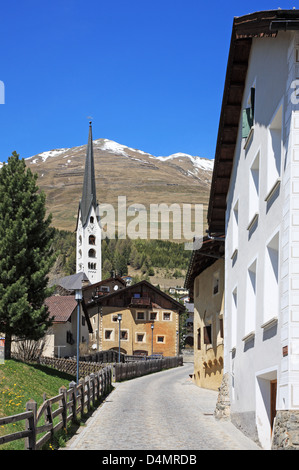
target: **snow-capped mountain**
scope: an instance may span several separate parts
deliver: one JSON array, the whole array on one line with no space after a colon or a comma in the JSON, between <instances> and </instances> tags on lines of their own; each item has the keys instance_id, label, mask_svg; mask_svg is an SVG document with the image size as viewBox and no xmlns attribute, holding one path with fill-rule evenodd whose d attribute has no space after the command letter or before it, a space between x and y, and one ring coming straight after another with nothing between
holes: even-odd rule
<instances>
[{"instance_id":1,"label":"snow-capped mountain","mask_svg":"<svg viewBox=\"0 0 299 470\"><path fill-rule=\"evenodd\" d=\"M152 203L203 204L206 211L207 207L213 166L213 160L203 158L182 153L177 153L167 156L154 156L146 152L128 147L108 139L98 139L93 141L96 180L97 188L97 198L100 203L112 204L117 208L117 196L126 196L128 206L132 204L143 204L147 207ZM86 144L78 147L54 149L40 153L26 159L26 163L32 171L38 173L38 185L46 193L48 210L53 213L53 225L61 229L74 230L76 222L78 204L81 197L86 151Z\"/></svg>"}]
</instances>

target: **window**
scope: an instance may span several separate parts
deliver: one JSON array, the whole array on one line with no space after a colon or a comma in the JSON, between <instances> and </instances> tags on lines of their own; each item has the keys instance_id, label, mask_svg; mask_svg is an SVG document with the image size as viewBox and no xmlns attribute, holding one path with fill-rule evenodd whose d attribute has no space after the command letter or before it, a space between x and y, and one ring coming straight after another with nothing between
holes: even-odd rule
<instances>
[{"instance_id":1,"label":"window","mask_svg":"<svg viewBox=\"0 0 299 470\"><path fill-rule=\"evenodd\" d=\"M255 260L248 269L247 274L247 278L246 305L245 328L245 336L255 330L256 308L256 279L257 265L257 261Z\"/></svg>"},{"instance_id":2,"label":"window","mask_svg":"<svg viewBox=\"0 0 299 470\"><path fill-rule=\"evenodd\" d=\"M92 270L96 270L96 263L90 263L89 261L88 265L88 269Z\"/></svg>"},{"instance_id":3,"label":"window","mask_svg":"<svg viewBox=\"0 0 299 470\"><path fill-rule=\"evenodd\" d=\"M136 336L136 342L145 342L145 333L137 333Z\"/></svg>"},{"instance_id":4,"label":"window","mask_svg":"<svg viewBox=\"0 0 299 470\"><path fill-rule=\"evenodd\" d=\"M249 222L250 224L259 212L259 172L260 156L259 151L251 166L249 174L249 196L248 200L249 204Z\"/></svg>"},{"instance_id":5,"label":"window","mask_svg":"<svg viewBox=\"0 0 299 470\"><path fill-rule=\"evenodd\" d=\"M116 315L112 315L112 322L118 322L118 316Z\"/></svg>"},{"instance_id":6,"label":"window","mask_svg":"<svg viewBox=\"0 0 299 470\"><path fill-rule=\"evenodd\" d=\"M212 325L208 325L204 327L204 344L212 344Z\"/></svg>"},{"instance_id":7,"label":"window","mask_svg":"<svg viewBox=\"0 0 299 470\"><path fill-rule=\"evenodd\" d=\"M163 312L163 320L166 321L170 321L171 319L171 313L169 312Z\"/></svg>"},{"instance_id":8,"label":"window","mask_svg":"<svg viewBox=\"0 0 299 470\"><path fill-rule=\"evenodd\" d=\"M90 223L93 224L94 222L94 218L92 215L90 218Z\"/></svg>"},{"instance_id":9,"label":"window","mask_svg":"<svg viewBox=\"0 0 299 470\"><path fill-rule=\"evenodd\" d=\"M237 339L237 308L238 304L237 291L237 287L233 290L232 297L232 305L231 312L232 310L231 323L231 347L232 349L236 347Z\"/></svg>"},{"instance_id":10,"label":"window","mask_svg":"<svg viewBox=\"0 0 299 470\"><path fill-rule=\"evenodd\" d=\"M278 182L281 174L281 164L282 142L282 104L279 109L276 113L270 124L268 132L268 144L267 167L267 189L268 193L266 199L266 200L270 197Z\"/></svg>"},{"instance_id":11,"label":"window","mask_svg":"<svg viewBox=\"0 0 299 470\"><path fill-rule=\"evenodd\" d=\"M150 320L152 321L156 321L158 318L158 313L156 312L150 312Z\"/></svg>"},{"instance_id":12,"label":"window","mask_svg":"<svg viewBox=\"0 0 299 470\"><path fill-rule=\"evenodd\" d=\"M96 237L94 235L90 235L89 238L89 244L91 245L95 245L96 241Z\"/></svg>"},{"instance_id":13,"label":"window","mask_svg":"<svg viewBox=\"0 0 299 470\"><path fill-rule=\"evenodd\" d=\"M265 264L264 295L264 322L266 322L273 318L278 317L279 307L279 280L278 276L279 272L279 233L277 233L270 241L267 245L266 249L265 260Z\"/></svg>"},{"instance_id":14,"label":"window","mask_svg":"<svg viewBox=\"0 0 299 470\"><path fill-rule=\"evenodd\" d=\"M69 344L73 345L75 341L74 342L73 336L71 331L67 331L66 334L66 342Z\"/></svg>"},{"instance_id":15,"label":"window","mask_svg":"<svg viewBox=\"0 0 299 470\"><path fill-rule=\"evenodd\" d=\"M110 292L110 290L109 286L101 286L100 288L100 292L108 292L106 293Z\"/></svg>"},{"instance_id":16,"label":"window","mask_svg":"<svg viewBox=\"0 0 299 470\"><path fill-rule=\"evenodd\" d=\"M145 312L143 311L138 311L137 314L137 320L145 320Z\"/></svg>"},{"instance_id":17,"label":"window","mask_svg":"<svg viewBox=\"0 0 299 470\"><path fill-rule=\"evenodd\" d=\"M93 258L97 257L96 256L96 251L94 249L90 249L88 252L88 257Z\"/></svg>"},{"instance_id":18,"label":"window","mask_svg":"<svg viewBox=\"0 0 299 470\"><path fill-rule=\"evenodd\" d=\"M219 293L219 272L213 274L213 295L215 295Z\"/></svg>"},{"instance_id":19,"label":"window","mask_svg":"<svg viewBox=\"0 0 299 470\"><path fill-rule=\"evenodd\" d=\"M160 335L158 336L157 337L157 343L164 343L165 341L165 337L161 335Z\"/></svg>"},{"instance_id":20,"label":"window","mask_svg":"<svg viewBox=\"0 0 299 470\"><path fill-rule=\"evenodd\" d=\"M247 106L243 111L242 118L242 138L247 138L254 123L254 119L255 97L255 89L253 86L250 91L250 95L248 99Z\"/></svg>"},{"instance_id":21,"label":"window","mask_svg":"<svg viewBox=\"0 0 299 470\"><path fill-rule=\"evenodd\" d=\"M219 332L220 338L222 338L223 340L224 336L223 323L223 319L221 319L223 318L219 319Z\"/></svg>"},{"instance_id":22,"label":"window","mask_svg":"<svg viewBox=\"0 0 299 470\"><path fill-rule=\"evenodd\" d=\"M113 330L110 330L106 329L104 335L105 336L105 340L112 340L113 338Z\"/></svg>"},{"instance_id":23,"label":"window","mask_svg":"<svg viewBox=\"0 0 299 470\"><path fill-rule=\"evenodd\" d=\"M232 244L233 242L232 251L232 257L234 254L238 249L238 232L239 214L239 210L238 208L239 202L237 201L234 206L233 208L232 215Z\"/></svg>"},{"instance_id":24,"label":"window","mask_svg":"<svg viewBox=\"0 0 299 470\"><path fill-rule=\"evenodd\" d=\"M201 330L202 329L198 328L197 333L197 349L200 350L201 350Z\"/></svg>"},{"instance_id":25,"label":"window","mask_svg":"<svg viewBox=\"0 0 299 470\"><path fill-rule=\"evenodd\" d=\"M128 340L128 330L121 330L121 334L120 337L121 335L121 340Z\"/></svg>"}]
</instances>

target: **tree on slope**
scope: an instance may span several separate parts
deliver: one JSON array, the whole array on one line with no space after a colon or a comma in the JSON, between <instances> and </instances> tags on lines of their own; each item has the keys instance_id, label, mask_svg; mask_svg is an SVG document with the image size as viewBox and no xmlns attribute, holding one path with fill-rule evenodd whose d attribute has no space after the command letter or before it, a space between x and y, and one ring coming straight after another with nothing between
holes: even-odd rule
<instances>
[{"instance_id":1,"label":"tree on slope","mask_svg":"<svg viewBox=\"0 0 299 470\"><path fill-rule=\"evenodd\" d=\"M33 175L30 169L26 169L24 159L20 160L17 153L13 152L7 163L0 169L0 332L5 334L5 358L9 359L11 355L11 344L12 338L38 340L43 336L52 322L47 308L44 303L45 298L49 296L50 291L47 287L48 281L47 275L54 262L54 258L51 248L54 232L50 227L51 216L46 217L45 194L38 192L37 175Z\"/></svg>"}]
</instances>

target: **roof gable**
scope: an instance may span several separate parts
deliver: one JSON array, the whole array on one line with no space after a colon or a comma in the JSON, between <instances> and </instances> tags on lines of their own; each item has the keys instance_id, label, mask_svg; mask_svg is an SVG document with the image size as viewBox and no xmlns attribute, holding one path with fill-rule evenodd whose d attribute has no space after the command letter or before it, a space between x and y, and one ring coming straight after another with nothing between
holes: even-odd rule
<instances>
[{"instance_id":1,"label":"roof gable","mask_svg":"<svg viewBox=\"0 0 299 470\"><path fill-rule=\"evenodd\" d=\"M94 303L98 303L99 305L106 306L141 308L161 308L170 309L178 311L184 311L185 307L170 296L165 293L148 282L144 280L138 283L97 299Z\"/></svg>"},{"instance_id":2,"label":"roof gable","mask_svg":"<svg viewBox=\"0 0 299 470\"><path fill-rule=\"evenodd\" d=\"M53 296L46 299L45 302L49 310L50 317L53 317L53 323L59 323L68 321L74 310L76 309L77 303L74 296L66 295L68 296Z\"/></svg>"}]
</instances>

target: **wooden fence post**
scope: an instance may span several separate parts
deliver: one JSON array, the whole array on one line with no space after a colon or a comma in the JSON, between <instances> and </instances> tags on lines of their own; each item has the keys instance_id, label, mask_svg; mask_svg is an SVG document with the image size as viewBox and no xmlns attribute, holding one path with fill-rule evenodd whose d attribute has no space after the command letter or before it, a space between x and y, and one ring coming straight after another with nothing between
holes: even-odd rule
<instances>
[{"instance_id":1,"label":"wooden fence post","mask_svg":"<svg viewBox=\"0 0 299 470\"><path fill-rule=\"evenodd\" d=\"M77 390L76 383L73 381L69 383L69 386L72 390L71 395L72 393L72 420L74 424L77 420Z\"/></svg>"},{"instance_id":2,"label":"wooden fence post","mask_svg":"<svg viewBox=\"0 0 299 470\"><path fill-rule=\"evenodd\" d=\"M87 411L89 412L91 407L90 404L90 377L88 376L86 377L85 378L85 382L87 390Z\"/></svg>"},{"instance_id":3,"label":"wooden fence post","mask_svg":"<svg viewBox=\"0 0 299 470\"><path fill-rule=\"evenodd\" d=\"M28 450L36 450L36 424L37 408L37 404L34 400L30 399L26 404L26 411L32 411L32 417L26 419L26 430L32 431L31 432L30 436L25 439L25 449Z\"/></svg>"},{"instance_id":4,"label":"wooden fence post","mask_svg":"<svg viewBox=\"0 0 299 470\"><path fill-rule=\"evenodd\" d=\"M62 408L62 416L63 428L66 429L67 425L67 390L65 386L63 386L59 389L59 393L62 394L62 397L60 401L60 405Z\"/></svg>"},{"instance_id":5,"label":"wooden fence post","mask_svg":"<svg viewBox=\"0 0 299 470\"><path fill-rule=\"evenodd\" d=\"M83 378L82 377L79 381L79 383L81 386L81 419L82 421L84 418L84 413L85 395L85 382Z\"/></svg>"},{"instance_id":6,"label":"wooden fence post","mask_svg":"<svg viewBox=\"0 0 299 470\"><path fill-rule=\"evenodd\" d=\"M92 388L92 405L94 408L95 404L95 375L96 374L92 373L90 375L90 381Z\"/></svg>"}]
</instances>

